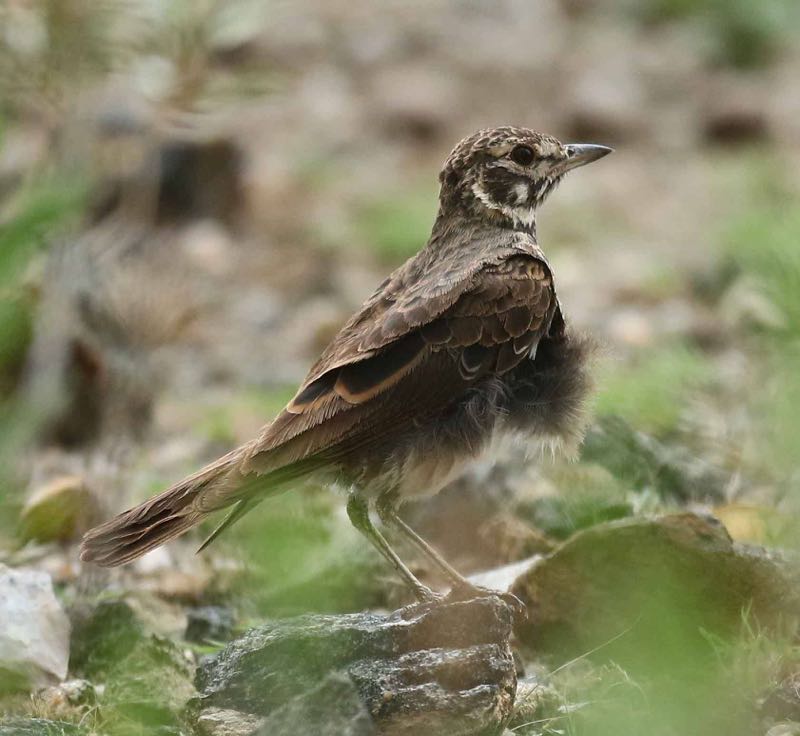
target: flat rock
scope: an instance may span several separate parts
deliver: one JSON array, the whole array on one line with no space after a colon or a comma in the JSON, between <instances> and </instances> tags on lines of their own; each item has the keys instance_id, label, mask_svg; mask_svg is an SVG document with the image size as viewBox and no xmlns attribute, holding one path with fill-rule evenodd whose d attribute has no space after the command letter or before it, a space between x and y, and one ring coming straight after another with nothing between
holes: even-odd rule
<instances>
[{"instance_id":1,"label":"flat rock","mask_svg":"<svg viewBox=\"0 0 800 736\"><path fill-rule=\"evenodd\" d=\"M647 668L658 659L661 672L714 659L710 639L729 640L740 634L744 622L771 632L800 617L800 575L796 566L760 548L734 543L723 526L712 517L684 513L652 518L637 518L606 523L578 532L519 578L510 590L528 606L529 618L516 632L523 647L536 653L549 655L562 662L602 648L602 655L635 670L639 666Z\"/></svg>"},{"instance_id":2,"label":"flat rock","mask_svg":"<svg viewBox=\"0 0 800 736\"><path fill-rule=\"evenodd\" d=\"M53 680L62 680L66 677L69 655L70 624L66 614L54 594L50 577L44 573L25 569L16 570L0 564L0 670L0 691L23 689L50 684Z\"/></svg>"},{"instance_id":3,"label":"flat rock","mask_svg":"<svg viewBox=\"0 0 800 736\"><path fill-rule=\"evenodd\" d=\"M317 686L301 694L273 712L257 732L257 736L274 736L282 734L312 733L316 736L373 736L379 732L360 695L358 689L347 675L340 673L334 673L329 675Z\"/></svg>"},{"instance_id":4,"label":"flat rock","mask_svg":"<svg viewBox=\"0 0 800 736\"><path fill-rule=\"evenodd\" d=\"M197 730L203 736L251 736L264 721L264 717L243 713L230 709L208 708L197 718Z\"/></svg>"},{"instance_id":5,"label":"flat rock","mask_svg":"<svg viewBox=\"0 0 800 736\"><path fill-rule=\"evenodd\" d=\"M96 510L96 503L82 478L77 476L61 476L51 480L35 490L27 500L22 510L20 520L20 533L23 541L34 540L40 542L64 542L76 539L87 529Z\"/></svg>"},{"instance_id":6,"label":"flat rock","mask_svg":"<svg viewBox=\"0 0 800 736\"><path fill-rule=\"evenodd\" d=\"M502 599L492 596L463 601L449 600L436 604L417 604L388 614L368 613L308 616L273 622L252 630L200 665L195 681L200 696L195 705L204 714L210 707L268 716L259 733L274 736L299 733L365 735L370 734L442 733L467 735L499 733L510 714L516 690L515 668L509 644L513 612Z\"/></svg>"}]
</instances>

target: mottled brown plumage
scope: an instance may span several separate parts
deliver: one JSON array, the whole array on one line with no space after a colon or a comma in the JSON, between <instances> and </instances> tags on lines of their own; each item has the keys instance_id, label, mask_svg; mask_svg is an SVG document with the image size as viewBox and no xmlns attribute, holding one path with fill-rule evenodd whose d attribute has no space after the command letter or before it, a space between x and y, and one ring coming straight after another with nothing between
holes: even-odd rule
<instances>
[{"instance_id":1,"label":"mottled brown plumage","mask_svg":"<svg viewBox=\"0 0 800 736\"><path fill-rule=\"evenodd\" d=\"M369 520L368 503L375 503L383 520L394 525L459 583L463 579L396 517L395 508L405 496L435 492L499 432L522 432L542 438L573 442L582 435L582 406L589 384L585 368L585 344L567 331L556 294L552 271L535 238L535 211L566 171L605 155L611 149L586 145L563 145L555 139L524 128L503 127L479 132L461 142L447 159L441 174L440 207L428 245L385 280L325 349L290 403L256 438L156 497L90 531L83 542L81 558L107 566L127 562L195 525L212 512L234 505L232 513L210 539L267 496L308 474L352 488L348 510L352 519L423 598L431 593L413 577Z\"/></svg>"}]
</instances>

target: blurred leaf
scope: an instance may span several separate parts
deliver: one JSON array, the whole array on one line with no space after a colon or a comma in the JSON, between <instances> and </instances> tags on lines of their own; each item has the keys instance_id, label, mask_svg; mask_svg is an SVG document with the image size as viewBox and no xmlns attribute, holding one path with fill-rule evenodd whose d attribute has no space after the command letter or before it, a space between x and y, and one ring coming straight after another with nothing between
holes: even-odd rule
<instances>
[{"instance_id":1,"label":"blurred leaf","mask_svg":"<svg viewBox=\"0 0 800 736\"><path fill-rule=\"evenodd\" d=\"M665 346L640 355L632 365L607 367L599 382L600 386L597 402L598 414L617 414L634 426L648 432L662 436L676 430L682 409L686 406L688 397L704 385L712 375L711 365L701 353L682 344Z\"/></svg>"},{"instance_id":2,"label":"blurred leaf","mask_svg":"<svg viewBox=\"0 0 800 736\"><path fill-rule=\"evenodd\" d=\"M676 21L690 22L697 25L705 32L709 47L710 61L743 68L762 66L772 61L797 31L800 20L797 3L793 0L697 0L647 0L634 6L635 13L649 22Z\"/></svg>"},{"instance_id":3,"label":"blurred leaf","mask_svg":"<svg viewBox=\"0 0 800 736\"><path fill-rule=\"evenodd\" d=\"M757 207L736 220L725 237L724 248L728 258L735 264L739 272L746 275L783 316L781 323L773 328L779 332L786 332L796 338L800 337L800 208L781 205L775 206Z\"/></svg>"},{"instance_id":4,"label":"blurred leaf","mask_svg":"<svg viewBox=\"0 0 800 736\"><path fill-rule=\"evenodd\" d=\"M5 222L0 225L0 376L20 363L31 336L32 302L22 284L23 275L31 258L54 232L71 220L75 220L82 211L86 190L83 180L45 179L32 185L20 195L13 208L14 214ZM6 388L0 381L0 389Z\"/></svg>"},{"instance_id":5,"label":"blurred leaf","mask_svg":"<svg viewBox=\"0 0 800 736\"><path fill-rule=\"evenodd\" d=\"M398 264L414 254L424 246L429 237L436 213L437 197L426 188L406 193L400 193L395 197L374 202L364 207L359 213L356 225L368 247L373 248L382 260L391 264Z\"/></svg>"}]
</instances>

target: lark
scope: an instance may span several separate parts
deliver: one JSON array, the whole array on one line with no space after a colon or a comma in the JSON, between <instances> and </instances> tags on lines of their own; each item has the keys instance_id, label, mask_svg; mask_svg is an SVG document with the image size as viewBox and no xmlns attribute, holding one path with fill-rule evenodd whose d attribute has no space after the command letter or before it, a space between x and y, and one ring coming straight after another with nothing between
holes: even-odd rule
<instances>
[{"instance_id":1,"label":"lark","mask_svg":"<svg viewBox=\"0 0 800 736\"><path fill-rule=\"evenodd\" d=\"M353 524L391 564L420 600L435 600L438 595L418 580L373 522L372 512L426 556L456 589L471 590L470 584L399 516L398 509L405 499L436 493L503 435L573 446L580 442L586 421L584 406L591 389L588 342L568 328L557 296L553 271L537 241L536 211L568 171L605 157L612 149L594 144L568 144L526 128L506 126L479 131L461 141L447 158L440 175L439 209L428 242L421 251L387 277L327 346L288 405L252 440L149 500L89 531L82 542L81 559L106 567L127 563L190 529L217 511L230 507L230 513L200 549L265 499L307 479L348 489L347 513Z\"/></svg>"}]
</instances>

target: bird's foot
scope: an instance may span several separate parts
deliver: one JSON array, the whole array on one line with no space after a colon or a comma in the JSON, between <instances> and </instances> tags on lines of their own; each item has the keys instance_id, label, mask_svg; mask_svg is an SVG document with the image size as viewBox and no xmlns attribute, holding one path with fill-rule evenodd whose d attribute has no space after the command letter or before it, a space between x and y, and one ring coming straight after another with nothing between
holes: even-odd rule
<instances>
[{"instance_id":1,"label":"bird's foot","mask_svg":"<svg viewBox=\"0 0 800 736\"><path fill-rule=\"evenodd\" d=\"M438 604L443 602L446 600L447 596L441 593L439 593L424 585L414 586L414 594L419 603L430 604Z\"/></svg>"},{"instance_id":2,"label":"bird's foot","mask_svg":"<svg viewBox=\"0 0 800 736\"><path fill-rule=\"evenodd\" d=\"M497 597L507 605L511 611L515 622L522 623L528 619L527 607L517 596L512 593L499 591L475 585L466 580L453 586L447 597L450 600L466 600L483 597Z\"/></svg>"}]
</instances>

